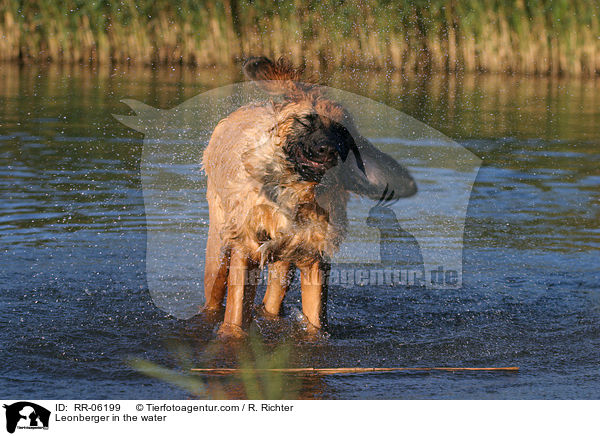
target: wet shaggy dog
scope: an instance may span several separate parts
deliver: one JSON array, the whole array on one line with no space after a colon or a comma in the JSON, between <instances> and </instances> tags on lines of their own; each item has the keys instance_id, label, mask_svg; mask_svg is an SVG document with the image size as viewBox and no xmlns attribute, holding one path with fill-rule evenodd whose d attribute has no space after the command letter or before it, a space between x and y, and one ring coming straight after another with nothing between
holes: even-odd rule
<instances>
[{"instance_id":1,"label":"wet shaggy dog","mask_svg":"<svg viewBox=\"0 0 600 436\"><path fill-rule=\"evenodd\" d=\"M220 336L244 336L243 326L249 321L255 296L257 272L268 263L268 282L262 308L264 314L277 316L293 271L298 268L301 274L302 308L308 331L318 331L325 323L326 277L329 268L328 259L337 249L344 236L346 225L346 206L350 191L378 200L384 197L389 200L410 196L416 192L416 185L409 173L391 157L379 151L358 132L349 113L339 104L327 98L323 89L316 85L301 82L301 72L283 59L274 62L264 57L255 57L247 60L243 67L245 75L273 97L275 101L252 104L240 108L218 123L203 156L203 167L207 175L207 198L209 206L209 229L205 266L205 311L220 310L227 291L224 321L219 331Z\"/></svg>"}]
</instances>

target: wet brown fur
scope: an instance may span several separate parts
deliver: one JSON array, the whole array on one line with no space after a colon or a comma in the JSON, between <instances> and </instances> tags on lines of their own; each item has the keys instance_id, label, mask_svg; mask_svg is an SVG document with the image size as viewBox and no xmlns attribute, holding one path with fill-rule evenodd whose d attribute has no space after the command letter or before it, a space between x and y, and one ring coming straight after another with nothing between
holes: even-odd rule
<instances>
[{"instance_id":1,"label":"wet brown fur","mask_svg":"<svg viewBox=\"0 0 600 436\"><path fill-rule=\"evenodd\" d=\"M353 130L350 117L343 107L325 97L318 86L300 83L301 72L283 59L273 63L265 58L253 58L253 63L244 65L246 75L269 93L283 97L281 101L247 105L237 110L218 123L203 156L203 167L208 177L207 190L210 224L206 258L205 288L207 309L215 310L220 306L225 295L225 288L229 287L225 317L221 333L237 335L241 332L240 297L232 294L233 279L240 280L240 275L234 277L229 267L233 257L242 270L259 268L268 263L279 262L273 272L278 271L287 278L272 276L269 280L287 280L289 268L300 267L307 292L306 305L317 309L303 308L310 325L320 328L320 323L310 311L323 310L320 303L309 299L323 298L321 284L308 283L310 277L322 280L326 265L326 259L336 251L344 235L346 224L346 206L348 194L341 188L333 170L325 188L317 192L317 182L303 180L286 158L284 146L302 125L297 121L307 116L318 117L319 125L325 128L332 122L341 123ZM279 284L269 283L264 306L277 313L288 283ZM255 297L251 283L239 283L245 306ZM305 289L303 282L303 301Z\"/></svg>"}]
</instances>

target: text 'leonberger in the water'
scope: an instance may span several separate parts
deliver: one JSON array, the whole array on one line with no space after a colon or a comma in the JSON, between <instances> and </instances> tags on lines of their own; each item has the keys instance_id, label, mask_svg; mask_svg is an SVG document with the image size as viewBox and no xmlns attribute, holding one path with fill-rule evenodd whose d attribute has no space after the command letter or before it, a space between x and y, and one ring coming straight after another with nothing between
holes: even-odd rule
<instances>
[{"instance_id":1,"label":"text 'leonberger in the water'","mask_svg":"<svg viewBox=\"0 0 600 436\"><path fill-rule=\"evenodd\" d=\"M227 289L224 321L218 333L222 336L244 336L243 329L250 319L255 296L257 270L268 264L268 282L262 309L265 314L277 316L293 272L297 266L301 273L302 308L308 330L316 333L325 323L326 277L329 269L328 260L338 247L345 233L348 192L354 192L378 200L390 200L413 195L416 191L416 184L408 172L391 157L376 148L358 132L349 113L338 103L327 98L321 86L301 82L301 71L282 59L274 62L264 57L253 57L246 61L243 68L246 76L274 97L274 101L245 105L218 123L203 156L203 166L207 175L207 196L210 222L205 265L205 311L220 310Z\"/></svg>"}]
</instances>

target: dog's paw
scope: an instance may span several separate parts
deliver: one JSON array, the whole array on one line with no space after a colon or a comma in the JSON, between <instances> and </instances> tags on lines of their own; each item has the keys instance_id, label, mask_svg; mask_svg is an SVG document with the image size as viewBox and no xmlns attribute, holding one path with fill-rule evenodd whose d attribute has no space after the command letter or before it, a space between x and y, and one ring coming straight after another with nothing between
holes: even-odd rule
<instances>
[{"instance_id":1,"label":"dog's paw","mask_svg":"<svg viewBox=\"0 0 600 436\"><path fill-rule=\"evenodd\" d=\"M223 319L223 315L224 309L222 306L212 307L205 306L200 310L199 314L202 320L213 325L217 323Z\"/></svg>"},{"instance_id":2,"label":"dog's paw","mask_svg":"<svg viewBox=\"0 0 600 436\"><path fill-rule=\"evenodd\" d=\"M244 339L249 335L241 327L234 324L223 322L219 329L217 333L219 339L226 340L239 340Z\"/></svg>"},{"instance_id":3,"label":"dog's paw","mask_svg":"<svg viewBox=\"0 0 600 436\"><path fill-rule=\"evenodd\" d=\"M310 322L306 316L300 311L296 311L295 316L297 324L301 329L301 335L302 339L311 342L318 342L325 341L329 338L329 334L321 328L316 326Z\"/></svg>"},{"instance_id":4,"label":"dog's paw","mask_svg":"<svg viewBox=\"0 0 600 436\"><path fill-rule=\"evenodd\" d=\"M280 318L279 314L274 314L267 311L263 303L260 306L256 308L257 315L262 318L269 320L276 320L280 319Z\"/></svg>"}]
</instances>

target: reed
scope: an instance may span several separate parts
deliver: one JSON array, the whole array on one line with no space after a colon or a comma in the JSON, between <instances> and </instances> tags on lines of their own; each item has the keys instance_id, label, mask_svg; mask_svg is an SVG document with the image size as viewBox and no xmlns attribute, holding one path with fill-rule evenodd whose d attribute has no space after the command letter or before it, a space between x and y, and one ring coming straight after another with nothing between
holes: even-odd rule
<instances>
[{"instance_id":1,"label":"reed","mask_svg":"<svg viewBox=\"0 0 600 436\"><path fill-rule=\"evenodd\" d=\"M127 359L127 365L144 375L175 386L199 399L250 399L254 400L265 399L274 400L303 398L307 394L302 391L304 380L292 377L299 374L289 374L275 369L287 366L289 359L297 353L289 342L266 344L256 329L251 329L248 339L239 343L215 342L205 344L199 349L191 347L184 342L167 342L165 346L171 359L175 363L175 367L168 367L146 360L138 358ZM211 374L207 372L190 371L194 357L198 358L211 366L225 359L237 369L229 371L227 380L213 377L215 375L224 375L218 370ZM310 383L305 388L310 389Z\"/></svg>"},{"instance_id":2,"label":"reed","mask_svg":"<svg viewBox=\"0 0 600 436\"><path fill-rule=\"evenodd\" d=\"M297 63L306 63L321 69L346 67L381 68L415 72L434 71L481 71L557 75L594 75L600 73L600 0L396 0L322 0L296 0L285 2L269 0L97 0L0 0L0 61L77 63L82 64L116 63L165 64L181 63L202 66L228 66L251 54L263 53L274 56L285 54Z\"/></svg>"}]
</instances>

